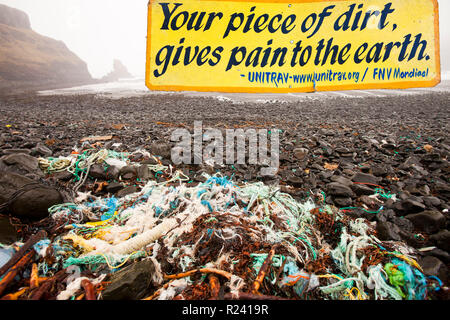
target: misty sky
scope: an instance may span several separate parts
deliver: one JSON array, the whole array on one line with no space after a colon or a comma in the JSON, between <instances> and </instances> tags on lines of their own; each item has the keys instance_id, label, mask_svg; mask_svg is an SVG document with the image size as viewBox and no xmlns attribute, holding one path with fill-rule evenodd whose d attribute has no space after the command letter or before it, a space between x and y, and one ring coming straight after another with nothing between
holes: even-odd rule
<instances>
[{"instance_id":1,"label":"misty sky","mask_svg":"<svg viewBox=\"0 0 450 320\"><path fill-rule=\"evenodd\" d=\"M55 39L64 41L66 45L82 59L88 63L89 70L94 77L99 78L111 71L113 59L117 58L123 62L132 74L143 76L145 72L146 32L147 28L147 6L148 0L0 0L0 3L23 10L30 16L32 28L38 33ZM450 0L439 0L440 10L441 56L443 70L450 70Z\"/></svg>"}]
</instances>

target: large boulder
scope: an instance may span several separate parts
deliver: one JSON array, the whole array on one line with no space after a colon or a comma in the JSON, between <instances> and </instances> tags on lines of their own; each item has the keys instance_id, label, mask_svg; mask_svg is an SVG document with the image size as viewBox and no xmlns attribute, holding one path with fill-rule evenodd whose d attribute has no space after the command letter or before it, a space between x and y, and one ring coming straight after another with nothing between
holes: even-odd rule
<instances>
[{"instance_id":1,"label":"large boulder","mask_svg":"<svg viewBox=\"0 0 450 320\"><path fill-rule=\"evenodd\" d=\"M15 216L20 218L41 219L48 216L48 209L54 205L63 203L64 199L59 191L53 188L44 185L33 180L15 173L4 172L0 172L0 205L6 205L6 209Z\"/></svg>"}]
</instances>

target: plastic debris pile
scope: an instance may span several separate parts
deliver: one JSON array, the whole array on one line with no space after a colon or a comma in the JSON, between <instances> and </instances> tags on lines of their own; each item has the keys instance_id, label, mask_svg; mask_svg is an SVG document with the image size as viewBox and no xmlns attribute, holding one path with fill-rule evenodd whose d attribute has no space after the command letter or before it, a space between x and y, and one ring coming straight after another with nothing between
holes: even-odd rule
<instances>
[{"instance_id":1,"label":"plastic debris pile","mask_svg":"<svg viewBox=\"0 0 450 320\"><path fill-rule=\"evenodd\" d=\"M0 286L0 297L9 291L8 299L40 299L45 298L68 299L102 299L102 293L110 283L109 278L137 261L150 260L155 268L152 277L153 288L146 292L146 299L239 299L243 298L365 300L369 299L410 300L424 300L431 290L439 290L439 279L425 276L415 260L414 250L401 242L383 242L377 239L373 226L365 219L346 216L345 211L325 204L325 194L319 192L302 204L279 189L259 182L236 185L232 179L217 174L213 176L205 175L206 183L193 183L182 172L160 164L149 165L150 170L164 178L146 182L140 191L121 198L96 196L79 192L75 202L56 206L49 209L52 228L56 234L35 239L31 256L27 258L31 266L24 264L21 280L7 288ZM74 154L67 158L41 159L40 167L48 172L68 171L74 174L75 192L82 186L91 166L96 163L126 164L129 155L115 154L105 150ZM0 269L6 262L4 257L18 251L22 244L0 248ZM2 282L10 276L14 267L0 274ZM377 188L375 196L393 197Z\"/></svg>"}]
</instances>

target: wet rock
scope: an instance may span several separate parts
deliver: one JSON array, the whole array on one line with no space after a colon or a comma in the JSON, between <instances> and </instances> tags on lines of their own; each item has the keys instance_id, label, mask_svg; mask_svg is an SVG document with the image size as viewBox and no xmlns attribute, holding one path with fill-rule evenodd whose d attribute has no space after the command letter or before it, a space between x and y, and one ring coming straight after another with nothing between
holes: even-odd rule
<instances>
[{"instance_id":1,"label":"wet rock","mask_svg":"<svg viewBox=\"0 0 450 320\"><path fill-rule=\"evenodd\" d=\"M288 179L288 183L295 187L301 187L303 183L303 180L300 178L296 176L292 176L291 174Z\"/></svg>"},{"instance_id":2,"label":"wet rock","mask_svg":"<svg viewBox=\"0 0 450 320\"><path fill-rule=\"evenodd\" d=\"M425 205L421 203L415 199L411 198L407 198L409 199L403 200L401 204L405 211L406 211L409 213L418 213L423 211L426 209Z\"/></svg>"},{"instance_id":3,"label":"wet rock","mask_svg":"<svg viewBox=\"0 0 450 320\"><path fill-rule=\"evenodd\" d=\"M414 229L414 224L409 220L403 217L400 217L394 216L391 221L401 229L407 232L412 232Z\"/></svg>"},{"instance_id":4,"label":"wet rock","mask_svg":"<svg viewBox=\"0 0 450 320\"><path fill-rule=\"evenodd\" d=\"M150 260L142 260L112 275L111 282L102 293L103 300L139 300L143 298L152 291L153 284L152 277L155 270L154 263Z\"/></svg>"},{"instance_id":5,"label":"wet rock","mask_svg":"<svg viewBox=\"0 0 450 320\"><path fill-rule=\"evenodd\" d=\"M137 168L137 177L142 180L149 180L152 176L150 171L147 165L141 165L141 166Z\"/></svg>"},{"instance_id":6,"label":"wet rock","mask_svg":"<svg viewBox=\"0 0 450 320\"><path fill-rule=\"evenodd\" d=\"M26 185L33 183L34 181L28 178L18 174L6 172L0 172L0 205L6 203L17 190Z\"/></svg>"},{"instance_id":7,"label":"wet rock","mask_svg":"<svg viewBox=\"0 0 450 320\"><path fill-rule=\"evenodd\" d=\"M345 177L341 176L332 176L331 179L334 182L336 182L345 186L350 187L354 185L352 181L349 179Z\"/></svg>"},{"instance_id":8,"label":"wet rock","mask_svg":"<svg viewBox=\"0 0 450 320\"><path fill-rule=\"evenodd\" d=\"M109 166L106 171L105 175L107 180L118 180L119 178L120 173L120 169L118 167L114 166Z\"/></svg>"},{"instance_id":9,"label":"wet rock","mask_svg":"<svg viewBox=\"0 0 450 320\"><path fill-rule=\"evenodd\" d=\"M406 218L410 220L414 225L414 227L424 232L429 233L433 233L438 232L441 228L445 227L445 218L440 212L436 211L425 211L421 213L407 215Z\"/></svg>"},{"instance_id":10,"label":"wet rock","mask_svg":"<svg viewBox=\"0 0 450 320\"><path fill-rule=\"evenodd\" d=\"M52 177L58 180L64 181L68 181L73 178L73 174L67 171L61 171L63 172L58 172L52 175Z\"/></svg>"},{"instance_id":11,"label":"wet rock","mask_svg":"<svg viewBox=\"0 0 450 320\"><path fill-rule=\"evenodd\" d=\"M135 193L139 191L137 187L135 186L130 186L123 189L118 192L117 193L117 197L121 198L131 194Z\"/></svg>"},{"instance_id":12,"label":"wet rock","mask_svg":"<svg viewBox=\"0 0 450 320\"><path fill-rule=\"evenodd\" d=\"M137 176L137 172L136 167L132 166L124 166L120 171L120 177L125 180L130 180L136 177Z\"/></svg>"},{"instance_id":13,"label":"wet rock","mask_svg":"<svg viewBox=\"0 0 450 320\"><path fill-rule=\"evenodd\" d=\"M393 221L391 220L395 217L395 213L393 210L387 209L389 210L383 210L379 213L376 216L376 220L379 222Z\"/></svg>"},{"instance_id":14,"label":"wet rock","mask_svg":"<svg viewBox=\"0 0 450 320\"><path fill-rule=\"evenodd\" d=\"M445 251L450 252L450 231L448 230L443 230L438 233L431 236L430 239L436 243L436 246Z\"/></svg>"},{"instance_id":15,"label":"wet rock","mask_svg":"<svg viewBox=\"0 0 450 320\"><path fill-rule=\"evenodd\" d=\"M330 179L333 175L334 174L333 171L324 171L320 172L318 176L322 179L320 180L326 180Z\"/></svg>"},{"instance_id":16,"label":"wet rock","mask_svg":"<svg viewBox=\"0 0 450 320\"><path fill-rule=\"evenodd\" d=\"M4 155L19 154L25 154L29 155L31 154L31 150L27 149L7 149L3 150L3 152Z\"/></svg>"},{"instance_id":17,"label":"wet rock","mask_svg":"<svg viewBox=\"0 0 450 320\"><path fill-rule=\"evenodd\" d=\"M32 186L28 191L20 192L11 203L9 207L12 214L20 218L39 219L47 217L49 208L55 205L63 203L63 198L59 191L53 188L37 184Z\"/></svg>"},{"instance_id":18,"label":"wet rock","mask_svg":"<svg viewBox=\"0 0 450 320\"><path fill-rule=\"evenodd\" d=\"M46 146L41 143L38 143L31 151L31 155L39 157L43 157L47 158L52 156L53 152Z\"/></svg>"},{"instance_id":19,"label":"wet rock","mask_svg":"<svg viewBox=\"0 0 450 320\"><path fill-rule=\"evenodd\" d=\"M153 143L150 148L150 152L152 155L159 156L166 159L171 159L171 152L172 148L169 144L161 142L155 142L157 143Z\"/></svg>"},{"instance_id":20,"label":"wet rock","mask_svg":"<svg viewBox=\"0 0 450 320\"><path fill-rule=\"evenodd\" d=\"M435 257L431 256L426 256L418 261L423 270L425 275L431 276L435 276L439 278L443 281L446 282L448 278L448 269L444 263L442 261Z\"/></svg>"},{"instance_id":21,"label":"wet rock","mask_svg":"<svg viewBox=\"0 0 450 320\"><path fill-rule=\"evenodd\" d=\"M374 194L374 190L368 186L359 184L354 184L350 187L357 196L368 195L372 195Z\"/></svg>"},{"instance_id":22,"label":"wet rock","mask_svg":"<svg viewBox=\"0 0 450 320\"><path fill-rule=\"evenodd\" d=\"M104 180L106 179L106 173L104 167L102 166L104 165L96 164L90 167L89 176L95 179L99 179Z\"/></svg>"},{"instance_id":23,"label":"wet rock","mask_svg":"<svg viewBox=\"0 0 450 320\"><path fill-rule=\"evenodd\" d=\"M149 158L151 159L147 159L141 162L142 165L155 165L159 164L158 161L153 158Z\"/></svg>"},{"instance_id":24,"label":"wet rock","mask_svg":"<svg viewBox=\"0 0 450 320\"><path fill-rule=\"evenodd\" d=\"M44 176L43 172L40 169L38 163L38 159L26 154L22 153L16 153L8 155L1 158L0 161L3 164L0 164L0 171L3 171L17 173L23 175L29 174L33 176L40 177Z\"/></svg>"},{"instance_id":25,"label":"wet rock","mask_svg":"<svg viewBox=\"0 0 450 320\"><path fill-rule=\"evenodd\" d=\"M109 194L110 193L114 194L125 188L123 184L118 182L113 182L107 185L106 190Z\"/></svg>"},{"instance_id":26,"label":"wet rock","mask_svg":"<svg viewBox=\"0 0 450 320\"><path fill-rule=\"evenodd\" d=\"M294 156L299 160L303 160L308 155L309 151L308 149L304 148L297 148L293 150Z\"/></svg>"},{"instance_id":27,"label":"wet rock","mask_svg":"<svg viewBox=\"0 0 450 320\"><path fill-rule=\"evenodd\" d=\"M380 204L377 200L366 195L359 197L359 201L360 201L367 206L371 208L373 208L379 205Z\"/></svg>"},{"instance_id":28,"label":"wet rock","mask_svg":"<svg viewBox=\"0 0 450 320\"><path fill-rule=\"evenodd\" d=\"M441 204L441 200L439 198L431 196L428 196L423 198L424 204L428 207L439 207Z\"/></svg>"},{"instance_id":29,"label":"wet rock","mask_svg":"<svg viewBox=\"0 0 450 320\"><path fill-rule=\"evenodd\" d=\"M381 179L369 174L358 172L353 176L352 181L353 181L357 183L380 184L378 183L382 180Z\"/></svg>"},{"instance_id":30,"label":"wet rock","mask_svg":"<svg viewBox=\"0 0 450 320\"><path fill-rule=\"evenodd\" d=\"M376 229L378 238L383 241L389 241L391 240L400 241L403 239L400 235L400 230L398 226L390 222L386 221L387 222L380 222L382 221L378 222L377 223Z\"/></svg>"},{"instance_id":31,"label":"wet rock","mask_svg":"<svg viewBox=\"0 0 450 320\"><path fill-rule=\"evenodd\" d=\"M382 165L373 165L372 167L371 165L372 174L377 177L383 177L387 175L390 170L386 169L388 168Z\"/></svg>"},{"instance_id":32,"label":"wet rock","mask_svg":"<svg viewBox=\"0 0 450 320\"><path fill-rule=\"evenodd\" d=\"M349 197L334 197L333 200L336 205L341 208L344 207L348 207L352 205L352 199Z\"/></svg>"},{"instance_id":33,"label":"wet rock","mask_svg":"<svg viewBox=\"0 0 450 320\"><path fill-rule=\"evenodd\" d=\"M353 197L354 195L352 189L346 186L336 182L332 182L327 185L327 194L334 195L332 196L347 197Z\"/></svg>"},{"instance_id":34,"label":"wet rock","mask_svg":"<svg viewBox=\"0 0 450 320\"><path fill-rule=\"evenodd\" d=\"M433 250L424 252L422 254L425 256L431 256L435 257L444 262L447 264L450 263L450 255L449 253L438 248L434 248Z\"/></svg>"}]
</instances>

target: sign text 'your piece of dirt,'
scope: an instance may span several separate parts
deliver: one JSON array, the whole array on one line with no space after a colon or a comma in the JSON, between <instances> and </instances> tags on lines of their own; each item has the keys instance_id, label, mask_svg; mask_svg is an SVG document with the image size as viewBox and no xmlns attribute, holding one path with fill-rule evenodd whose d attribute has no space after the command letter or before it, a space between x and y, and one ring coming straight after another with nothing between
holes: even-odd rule
<instances>
[{"instance_id":1,"label":"sign text 'your piece of dirt,'","mask_svg":"<svg viewBox=\"0 0 450 320\"><path fill-rule=\"evenodd\" d=\"M237 92L301 92L354 89L427 87L440 83L439 28L438 5L436 0L403 0L333 1L311 0L282 1L271 0L243 1L181 0L177 1L151 0L149 4L149 12L146 84L152 90L183 90Z\"/></svg>"}]
</instances>

